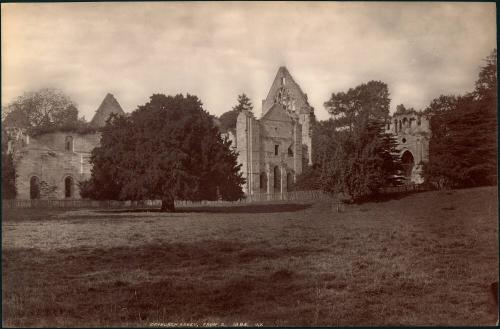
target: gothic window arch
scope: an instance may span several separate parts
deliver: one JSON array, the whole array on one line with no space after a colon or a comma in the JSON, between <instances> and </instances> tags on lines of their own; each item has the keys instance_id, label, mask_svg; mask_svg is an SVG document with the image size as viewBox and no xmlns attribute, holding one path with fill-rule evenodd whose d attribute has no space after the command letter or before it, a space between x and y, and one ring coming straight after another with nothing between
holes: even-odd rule
<instances>
[{"instance_id":1,"label":"gothic window arch","mask_svg":"<svg viewBox=\"0 0 500 329\"><path fill-rule=\"evenodd\" d=\"M40 185L39 187L40 182L38 177L36 176L32 176L30 179L30 199L39 199L40 197Z\"/></svg>"},{"instance_id":2,"label":"gothic window arch","mask_svg":"<svg viewBox=\"0 0 500 329\"><path fill-rule=\"evenodd\" d=\"M67 176L64 180L64 184L65 198L73 198L74 196L74 181L72 177L71 176Z\"/></svg>"}]
</instances>

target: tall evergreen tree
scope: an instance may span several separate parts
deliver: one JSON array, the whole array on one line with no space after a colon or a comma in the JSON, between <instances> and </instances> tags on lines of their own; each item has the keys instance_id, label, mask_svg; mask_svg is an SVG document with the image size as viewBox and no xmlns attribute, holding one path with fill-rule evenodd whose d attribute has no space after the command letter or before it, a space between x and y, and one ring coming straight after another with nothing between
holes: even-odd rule
<instances>
[{"instance_id":1,"label":"tall evergreen tree","mask_svg":"<svg viewBox=\"0 0 500 329\"><path fill-rule=\"evenodd\" d=\"M441 187L466 187L497 184L497 143L496 139L497 127L496 108L497 110L496 49L486 58L486 65L480 71L475 90L463 96L442 96L432 102L428 112L432 114L431 123L432 134L429 150L429 162L425 167L424 173L427 180Z\"/></svg>"},{"instance_id":2,"label":"tall evergreen tree","mask_svg":"<svg viewBox=\"0 0 500 329\"><path fill-rule=\"evenodd\" d=\"M1 153L2 159L2 199L11 199L15 198L17 194L15 182L16 180L16 172L14 164L13 157L12 153L8 152L8 147L9 137L3 126L2 129Z\"/></svg>"},{"instance_id":3,"label":"tall evergreen tree","mask_svg":"<svg viewBox=\"0 0 500 329\"><path fill-rule=\"evenodd\" d=\"M234 106L232 110L224 113L219 117L220 124L220 128L221 132L233 131L234 132L236 128L236 123L238 115L243 111L253 111L253 106L249 98L248 98L245 93L239 95L237 100L238 104Z\"/></svg>"},{"instance_id":4,"label":"tall evergreen tree","mask_svg":"<svg viewBox=\"0 0 500 329\"><path fill-rule=\"evenodd\" d=\"M384 184L387 176L395 172L399 164L399 159L396 149L396 142L392 134L386 134L384 130L385 121L388 116L390 100L387 85L379 81L371 81L348 91L335 94L324 104L328 111L333 115L332 124L337 130L329 134L333 137L323 139L323 153L321 162L321 180L324 190L332 192L342 192L348 195L352 200L361 199L378 192L379 188Z\"/></svg>"},{"instance_id":5,"label":"tall evergreen tree","mask_svg":"<svg viewBox=\"0 0 500 329\"><path fill-rule=\"evenodd\" d=\"M220 197L226 200L236 200L243 196L241 187L244 181L239 172L236 153L229 148L229 142L223 141L211 117L203 108L197 97L189 95L166 96L161 94L156 94L151 97L149 102L141 106L129 116L112 116L103 130L100 147L94 149L91 160L93 164L91 180L82 185L82 196L98 199L136 200L151 199L162 199L162 211L174 211L174 199L190 200L214 200Z\"/></svg>"}]
</instances>

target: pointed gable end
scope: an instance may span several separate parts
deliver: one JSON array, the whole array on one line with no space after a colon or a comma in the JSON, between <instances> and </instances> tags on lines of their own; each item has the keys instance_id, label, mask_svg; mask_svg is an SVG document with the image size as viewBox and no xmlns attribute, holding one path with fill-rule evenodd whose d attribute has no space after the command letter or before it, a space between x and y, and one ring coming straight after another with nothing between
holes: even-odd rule
<instances>
[{"instance_id":1,"label":"pointed gable end","mask_svg":"<svg viewBox=\"0 0 500 329\"><path fill-rule=\"evenodd\" d=\"M288 111L297 113L309 113L313 111L307 100L307 96L293 78L286 67L283 66L279 68L274 80L268 93L266 99L262 101L262 115L265 115L275 103L282 103Z\"/></svg>"},{"instance_id":2,"label":"pointed gable end","mask_svg":"<svg viewBox=\"0 0 500 329\"><path fill-rule=\"evenodd\" d=\"M105 97L100 105L91 121L91 125L95 127L103 127L106 121L112 113L119 114L125 114L122 108L118 102L112 94L108 93Z\"/></svg>"}]
</instances>

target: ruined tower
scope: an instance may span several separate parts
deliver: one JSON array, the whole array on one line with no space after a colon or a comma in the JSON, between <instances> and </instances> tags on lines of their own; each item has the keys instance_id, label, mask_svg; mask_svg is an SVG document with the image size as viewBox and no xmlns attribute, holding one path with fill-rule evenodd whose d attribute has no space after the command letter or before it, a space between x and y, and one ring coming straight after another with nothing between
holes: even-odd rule
<instances>
[{"instance_id":1,"label":"ruined tower","mask_svg":"<svg viewBox=\"0 0 500 329\"><path fill-rule=\"evenodd\" d=\"M274 104L282 104L288 114L295 118L297 118L302 127L302 135L303 155L306 159L308 164L312 166L312 144L311 140L312 134L312 122L314 119L314 111L313 107L309 105L307 96L293 78L285 66L279 68L266 98L262 102L262 117L271 109Z\"/></svg>"}]
</instances>

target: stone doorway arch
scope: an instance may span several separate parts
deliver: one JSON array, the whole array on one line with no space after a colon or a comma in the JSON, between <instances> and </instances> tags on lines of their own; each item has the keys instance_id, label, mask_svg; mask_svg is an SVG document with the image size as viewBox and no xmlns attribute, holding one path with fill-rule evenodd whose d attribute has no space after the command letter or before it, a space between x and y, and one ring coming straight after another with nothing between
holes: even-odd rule
<instances>
[{"instance_id":1,"label":"stone doorway arch","mask_svg":"<svg viewBox=\"0 0 500 329\"><path fill-rule=\"evenodd\" d=\"M40 182L38 177L36 176L32 176L30 179L30 199L39 199L40 197Z\"/></svg>"},{"instance_id":2,"label":"stone doorway arch","mask_svg":"<svg viewBox=\"0 0 500 329\"><path fill-rule=\"evenodd\" d=\"M64 182L65 198L73 198L74 196L74 185L73 178L70 176L69 176L65 178Z\"/></svg>"},{"instance_id":3,"label":"stone doorway arch","mask_svg":"<svg viewBox=\"0 0 500 329\"><path fill-rule=\"evenodd\" d=\"M406 150L405 150L401 156L401 162L403 169L404 175L409 179L411 179L412 172L414 167L415 163L413 155L410 151Z\"/></svg>"}]
</instances>

